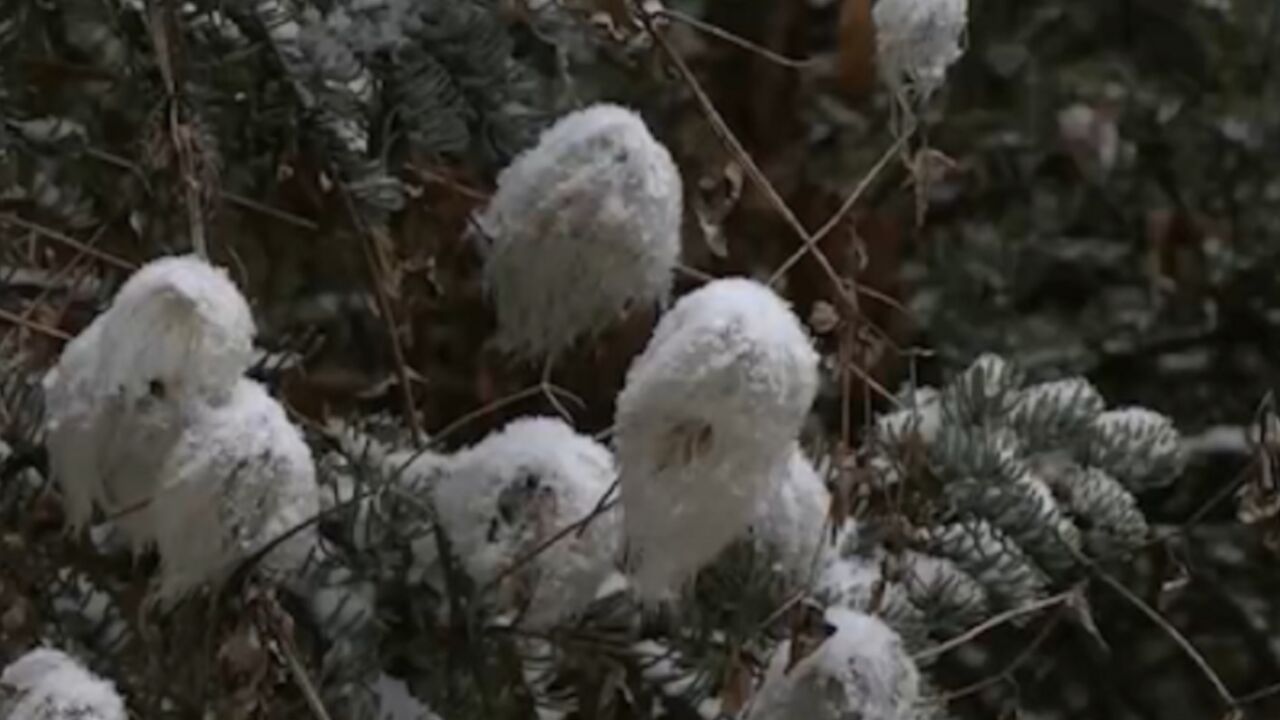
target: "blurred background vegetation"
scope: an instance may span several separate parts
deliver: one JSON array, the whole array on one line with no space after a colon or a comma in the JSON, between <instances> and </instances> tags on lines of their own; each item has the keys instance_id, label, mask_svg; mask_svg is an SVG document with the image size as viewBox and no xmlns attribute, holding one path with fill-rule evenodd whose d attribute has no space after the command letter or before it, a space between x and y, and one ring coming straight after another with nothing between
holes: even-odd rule
<instances>
[{"instance_id":1,"label":"blurred background vegetation","mask_svg":"<svg viewBox=\"0 0 1280 720\"><path fill-rule=\"evenodd\" d=\"M683 287L710 275L749 274L768 279L802 243L717 132L700 91L806 228L820 227L864 179L869 181L850 214L818 244L833 265L860 288L858 307L846 308L811 255L789 268L783 289L829 353L854 352L866 370L852 394L833 384L819 403L830 436L847 406L856 422L905 381L932 382L986 350L1003 353L1039 377L1084 373L1114 403L1140 403L1174 416L1193 456L1184 480L1141 501L1150 519L1171 538L1135 560L1125 580L1196 647L1239 703L1231 708L1166 629L1105 588L1089 593L1096 627L1047 619L1030 628L1002 628L974 647L975 658L941 669L944 690L982 683L952 703L957 718L1162 718L1280 717L1280 572L1275 511L1254 525L1237 521L1237 487L1275 491L1268 452L1245 441L1280 367L1280 3L1258 0L971 0L967 51L909 140L894 137L890 99L876 80L870 0L671 0L644 4L667 44L658 46L625 0L0 0L0 351L4 441L12 450L0 491L25 457L38 466L39 373L100 308L130 268L154 256L202 246L239 281L255 308L267 352L255 372L307 420L391 414L452 446L475 439L513 415L549 410L535 392L467 424L454 421L536 384L540 368L522 367L495 353L468 225L504 164L564 110L604 99L636 106L679 161L686 184ZM644 343L653 318L640 313L558 365L555 381L582 398L581 430L606 429L626 365ZM0 660L34 632L19 617L0 629ZM18 606L10 567L0 567L0 609ZM6 533L39 520L6 507Z\"/></svg>"}]
</instances>

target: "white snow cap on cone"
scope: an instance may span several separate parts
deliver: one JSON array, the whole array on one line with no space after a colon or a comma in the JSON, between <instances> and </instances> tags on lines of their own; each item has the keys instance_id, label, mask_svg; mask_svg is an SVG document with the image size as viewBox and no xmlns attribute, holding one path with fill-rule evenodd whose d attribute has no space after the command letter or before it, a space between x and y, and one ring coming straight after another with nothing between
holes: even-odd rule
<instances>
[{"instance_id":1,"label":"white snow cap on cone","mask_svg":"<svg viewBox=\"0 0 1280 720\"><path fill-rule=\"evenodd\" d=\"M69 655L51 648L37 648L28 652L6 667L0 675L0 720L126 720L128 716L123 702L112 683L95 676Z\"/></svg>"},{"instance_id":2,"label":"white snow cap on cone","mask_svg":"<svg viewBox=\"0 0 1280 720\"><path fill-rule=\"evenodd\" d=\"M818 356L798 319L784 301L763 284L744 279L716 280L681 298L659 323L645 351L634 361L618 400L616 435L626 533L635 586L641 598L658 599L671 593L748 528L760 504L781 476L816 392Z\"/></svg>"},{"instance_id":3,"label":"white snow cap on cone","mask_svg":"<svg viewBox=\"0 0 1280 720\"><path fill-rule=\"evenodd\" d=\"M830 494L824 482L799 446L795 444L791 450L781 478L758 507L750 528L753 540L767 551L773 553L780 570L791 580L800 581L808 576L824 537L824 528L830 504Z\"/></svg>"},{"instance_id":4,"label":"white snow cap on cone","mask_svg":"<svg viewBox=\"0 0 1280 720\"><path fill-rule=\"evenodd\" d=\"M844 720L849 717L864 720L909 720L920 697L920 679L918 669L906 652L898 634L875 617L842 607L833 607L826 610L825 619L835 631L811 653L787 669L791 662L791 641L783 642L775 652L747 718L751 720Z\"/></svg>"},{"instance_id":5,"label":"white snow cap on cone","mask_svg":"<svg viewBox=\"0 0 1280 720\"><path fill-rule=\"evenodd\" d=\"M251 364L254 323L246 301L225 273L194 256L166 257L142 267L124 284L108 309L66 347L57 365L44 379L51 470L62 486L71 525L81 527L89 521L95 503L112 515L144 502L154 492L165 452L175 443L194 406L225 403L237 380ZM130 513L119 524L140 544L144 511Z\"/></svg>"},{"instance_id":6,"label":"white snow cap on cone","mask_svg":"<svg viewBox=\"0 0 1280 720\"><path fill-rule=\"evenodd\" d=\"M639 114L612 104L599 104L566 115L544 133L536 146L517 157L498 177L497 190L478 222L492 240L483 275L497 310L499 347L529 359L541 359L563 351L580 338L603 330L634 304L666 300L671 290L673 271L679 257L683 190L680 175L667 149L653 138Z\"/></svg>"},{"instance_id":7,"label":"white snow cap on cone","mask_svg":"<svg viewBox=\"0 0 1280 720\"><path fill-rule=\"evenodd\" d=\"M471 578L482 587L497 579L563 529L587 517L598 506L616 478L614 459L608 449L556 418L517 419L475 445L452 456L447 474L434 487L433 497L438 515L453 551ZM575 531L559 539L502 580L497 588L499 610L519 612L519 625L543 629L581 613L594 598L601 584L613 572L618 538L616 511L608 510L595 517L580 537Z\"/></svg>"},{"instance_id":8,"label":"white snow cap on cone","mask_svg":"<svg viewBox=\"0 0 1280 720\"><path fill-rule=\"evenodd\" d=\"M872 11L877 41L877 62L881 76L893 92L900 93L909 87L920 100L926 99L942 85L947 71L963 54L962 42L967 25L968 0L879 0Z\"/></svg>"},{"instance_id":9,"label":"white snow cap on cone","mask_svg":"<svg viewBox=\"0 0 1280 720\"><path fill-rule=\"evenodd\" d=\"M319 513L320 499L311 452L281 406L257 382L241 378L226 405L205 409L186 430L161 473L166 482L151 505L155 539L161 559L160 599L167 601L179 599L201 584L223 580L237 564ZM309 525L274 547L257 566L269 575L286 576L303 567L315 543L315 528Z\"/></svg>"}]
</instances>

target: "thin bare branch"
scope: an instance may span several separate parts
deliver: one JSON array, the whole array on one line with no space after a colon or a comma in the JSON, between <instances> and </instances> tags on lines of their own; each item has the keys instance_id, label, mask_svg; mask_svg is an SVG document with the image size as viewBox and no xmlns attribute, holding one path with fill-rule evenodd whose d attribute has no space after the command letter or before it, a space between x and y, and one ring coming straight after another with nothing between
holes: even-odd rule
<instances>
[{"instance_id":1,"label":"thin bare branch","mask_svg":"<svg viewBox=\"0 0 1280 720\"><path fill-rule=\"evenodd\" d=\"M653 12L655 16L661 17L677 21L706 34L760 56L769 61L784 67L796 69L804 69L812 66L817 62L812 59L795 59L789 58L729 31L674 9L668 8L660 8Z\"/></svg>"},{"instance_id":2,"label":"thin bare branch","mask_svg":"<svg viewBox=\"0 0 1280 720\"><path fill-rule=\"evenodd\" d=\"M1057 606L1069 601L1075 591L1070 590L1047 597L998 614L950 639L916 653L913 658L918 664L940 656L973 640L991 630L1021 617L1038 613L1048 608Z\"/></svg>"},{"instance_id":3,"label":"thin bare branch","mask_svg":"<svg viewBox=\"0 0 1280 720\"><path fill-rule=\"evenodd\" d=\"M20 217L13 213L0 213L0 222L25 230L45 239L56 242L84 253L104 263L125 271L133 271L137 269L137 265L117 256L78 240L58 231Z\"/></svg>"},{"instance_id":4,"label":"thin bare branch","mask_svg":"<svg viewBox=\"0 0 1280 720\"><path fill-rule=\"evenodd\" d=\"M1070 546L1065 546L1075 555L1076 559L1088 568L1093 575L1131 604L1171 638L1174 642L1197 667L1212 686L1228 709L1238 709L1239 702L1205 658L1184 635L1157 611L1090 559Z\"/></svg>"},{"instance_id":5,"label":"thin bare branch","mask_svg":"<svg viewBox=\"0 0 1280 720\"><path fill-rule=\"evenodd\" d=\"M403 410L415 444L421 446L425 440L416 408L410 376L393 305L384 285L385 278L380 257L376 249L377 236L358 207L345 184L338 182L338 188L350 219L362 238L361 245L374 294L386 329L399 382ZM334 177L341 177L335 172Z\"/></svg>"},{"instance_id":6,"label":"thin bare branch","mask_svg":"<svg viewBox=\"0 0 1280 720\"><path fill-rule=\"evenodd\" d=\"M810 250L811 244L818 243L837 227L888 164L899 152L909 138L909 134L903 133L895 141L866 173L840 207L812 236L812 242L794 252L773 274L769 281L770 286L776 286L777 282Z\"/></svg>"},{"instance_id":7,"label":"thin bare branch","mask_svg":"<svg viewBox=\"0 0 1280 720\"><path fill-rule=\"evenodd\" d=\"M22 315L14 314L0 307L0 321L4 321L64 342L71 340L72 336L58 329L41 324Z\"/></svg>"}]
</instances>

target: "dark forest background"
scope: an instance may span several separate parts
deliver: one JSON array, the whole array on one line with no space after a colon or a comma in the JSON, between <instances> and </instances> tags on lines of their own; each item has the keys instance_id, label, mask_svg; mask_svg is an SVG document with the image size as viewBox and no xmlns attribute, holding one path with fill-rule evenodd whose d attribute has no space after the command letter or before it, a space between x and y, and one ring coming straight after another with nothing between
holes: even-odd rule
<instances>
[{"instance_id":1,"label":"dark forest background","mask_svg":"<svg viewBox=\"0 0 1280 720\"><path fill-rule=\"evenodd\" d=\"M679 163L686 188L682 290L711 275L771 276L802 243L712 121L722 121L806 229L815 230L866 180L854 208L819 245L832 264L863 291L848 308L810 255L788 269L782 291L813 328L825 353L855 352L866 372L853 389L826 387L819 414L833 428L847 408L857 425L884 404L877 389L938 382L985 350L1016 360L1036 379L1083 373L1115 404L1141 403L1174 417L1191 458L1182 480L1139 501L1163 540L1133 558L1121 575L1140 605L1100 584L1090 589L1085 622L1051 615L984 635L974 657L937 671L955 718L1280 718L1280 503L1270 445L1248 441L1268 415L1280 356L1280 4L1263 0L971 0L966 52L908 140L894 137L890 98L877 80L870 0L671 0L637 9L624 0L192 0L0 0L0 433L0 661L9 659L60 620L46 580L84 560L60 540L58 508L47 492L18 496L16 477L41 472L39 376L140 262L200 245L236 279L253 305L267 354L254 372L313 427L331 418L383 418L459 447L517 415L549 411L541 394L528 392L471 422L455 422L537 383L540 368L520 366L489 348L494 320L483 296L467 220L486 200L498 171L563 111L605 99L637 108ZM643 346L654 318L636 316L559 363L554 380L586 401L579 429L605 430L628 362ZM1238 492L1248 486L1261 508L1242 523ZM113 566L93 571L128 578L138 571ZM1177 643L1191 642L1204 665Z\"/></svg>"}]
</instances>

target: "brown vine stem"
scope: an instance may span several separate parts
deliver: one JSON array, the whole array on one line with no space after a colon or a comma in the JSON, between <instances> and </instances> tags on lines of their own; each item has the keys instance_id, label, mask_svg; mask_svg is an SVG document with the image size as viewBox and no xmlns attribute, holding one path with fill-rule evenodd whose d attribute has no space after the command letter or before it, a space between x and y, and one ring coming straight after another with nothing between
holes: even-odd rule
<instances>
[{"instance_id":1,"label":"brown vine stem","mask_svg":"<svg viewBox=\"0 0 1280 720\"><path fill-rule=\"evenodd\" d=\"M857 202L889 163L899 152L910 137L910 132L903 132L867 172L842 204L812 237L812 243L808 243L790 256L772 275L768 284L773 286L815 245L832 232L852 209Z\"/></svg>"},{"instance_id":2,"label":"brown vine stem","mask_svg":"<svg viewBox=\"0 0 1280 720\"><path fill-rule=\"evenodd\" d=\"M39 333L64 342L71 340L72 336L58 329L44 325L22 315L15 314L0 308L0 320L7 322L31 331Z\"/></svg>"},{"instance_id":3,"label":"brown vine stem","mask_svg":"<svg viewBox=\"0 0 1280 720\"><path fill-rule=\"evenodd\" d=\"M284 611L271 602L269 609L269 631L273 636L289 671L291 677L301 693L315 720L331 720L318 691L299 656L293 642L286 629L287 624L281 616Z\"/></svg>"},{"instance_id":4,"label":"brown vine stem","mask_svg":"<svg viewBox=\"0 0 1280 720\"><path fill-rule=\"evenodd\" d=\"M375 246L378 241L375 231L364 217L344 183L340 181L337 185L349 217L362 239L361 246L373 291L386 329L395 366L404 412L415 445L421 447L424 443L424 436L413 395L410 373L400 336L393 305L384 285L384 274L381 259ZM341 174L333 173L334 178Z\"/></svg>"},{"instance_id":5,"label":"brown vine stem","mask_svg":"<svg viewBox=\"0 0 1280 720\"><path fill-rule=\"evenodd\" d=\"M1059 611L1048 621L1044 625L1032 640L999 672L961 688L947 692L937 697L944 705L974 694L1003 681L1011 680L1015 672L1022 667L1035 656L1037 650L1043 646L1052 632L1061 622L1064 616Z\"/></svg>"},{"instance_id":6,"label":"brown vine stem","mask_svg":"<svg viewBox=\"0 0 1280 720\"><path fill-rule=\"evenodd\" d=\"M818 249L813 238L730 128L689 66L654 23L655 13L642 7L637 7L636 14L646 31L650 35L693 94L712 129L743 168L753 183L766 197L769 202L804 243L802 252L811 252L841 297L852 306L856 308L856 301L851 300L846 290L845 282L825 254Z\"/></svg>"},{"instance_id":7,"label":"brown vine stem","mask_svg":"<svg viewBox=\"0 0 1280 720\"><path fill-rule=\"evenodd\" d=\"M38 236L74 249L118 269L131 272L137 269L137 265L117 256L99 249L62 233L58 231L24 219L13 213L0 213L0 222L32 233Z\"/></svg>"},{"instance_id":8,"label":"brown vine stem","mask_svg":"<svg viewBox=\"0 0 1280 720\"><path fill-rule=\"evenodd\" d=\"M192 133L191 125L183 121L180 94L182 83L177 72L176 49L170 34L177 20L174 15L173 0L152 0L149 4L149 28L154 45L157 64L165 87L168 137L178 163L183 189L192 249L198 257L207 260L209 256L206 233L203 217L202 186L195 168L195 149L191 141Z\"/></svg>"},{"instance_id":9,"label":"brown vine stem","mask_svg":"<svg viewBox=\"0 0 1280 720\"><path fill-rule=\"evenodd\" d=\"M1228 710L1238 710L1240 703L1209 663L1188 639L1162 615L1094 562L1075 549L1067 546L1079 562L1086 567L1100 580L1132 605L1163 631L1184 653L1201 672L1219 696Z\"/></svg>"},{"instance_id":10,"label":"brown vine stem","mask_svg":"<svg viewBox=\"0 0 1280 720\"><path fill-rule=\"evenodd\" d=\"M69 288L74 288L80 280L79 266L88 257L84 251L77 251L70 261L63 264L50 278L49 285L41 290L38 295L29 301L23 312L14 317L5 317L13 314L0 311L0 319L4 319L18 326L33 330L65 342L71 340L72 336L55 327L35 323L35 315L54 291L55 286L74 271L76 272L69 284ZM102 223L87 244L93 245L105 230L107 225ZM7 349L10 336L0 337L0 354Z\"/></svg>"},{"instance_id":11,"label":"brown vine stem","mask_svg":"<svg viewBox=\"0 0 1280 720\"><path fill-rule=\"evenodd\" d=\"M1048 608L1060 605L1070 600L1076 590L1070 590L1041 599L1001 613L973 627L950 639L916 653L912 658L918 663L933 659L967 643L995 628L1021 617L1038 613Z\"/></svg>"},{"instance_id":12,"label":"brown vine stem","mask_svg":"<svg viewBox=\"0 0 1280 720\"><path fill-rule=\"evenodd\" d=\"M654 15L680 22L701 32L764 58L780 66L795 69L802 69L815 65L815 59L797 59L789 58L729 31L679 11L668 8L659 8L653 11Z\"/></svg>"},{"instance_id":13,"label":"brown vine stem","mask_svg":"<svg viewBox=\"0 0 1280 720\"><path fill-rule=\"evenodd\" d=\"M496 587L505 579L513 574L548 550L558 542L584 528L588 526L595 518L611 509L619 503L616 499L606 502L600 503L584 517L562 528L541 542L527 553L517 559L480 589L480 594L488 593ZM612 485L605 495L606 498L614 490Z\"/></svg>"}]
</instances>

